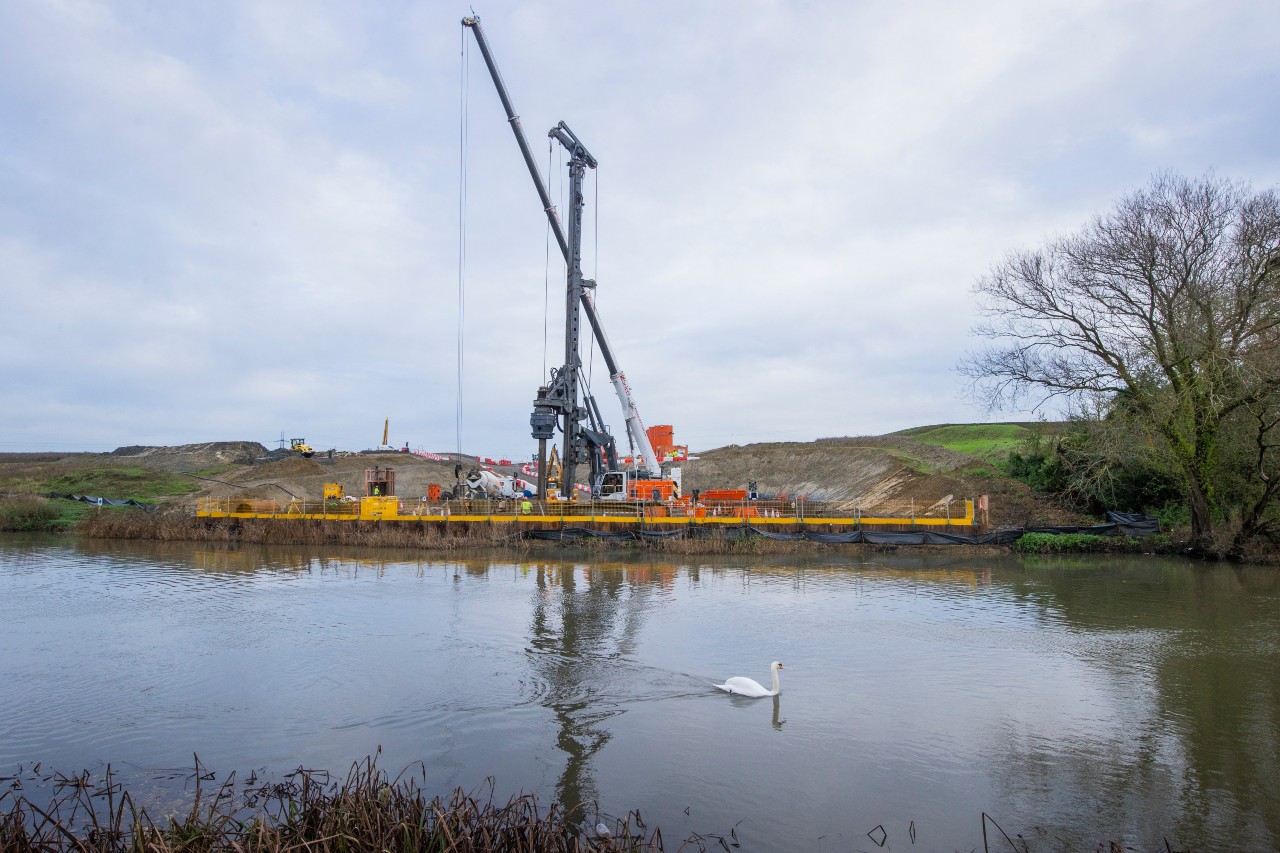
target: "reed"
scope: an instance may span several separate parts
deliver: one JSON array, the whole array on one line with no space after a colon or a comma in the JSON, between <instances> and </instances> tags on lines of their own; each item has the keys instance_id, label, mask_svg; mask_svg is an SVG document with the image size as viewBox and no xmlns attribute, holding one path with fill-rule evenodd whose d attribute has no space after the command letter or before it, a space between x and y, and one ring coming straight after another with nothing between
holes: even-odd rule
<instances>
[{"instance_id":1,"label":"reed","mask_svg":"<svg viewBox=\"0 0 1280 853\"><path fill-rule=\"evenodd\" d=\"M88 851L99 853L175 853L182 851L254 853L330 853L360 851L434 851L438 853L588 853L664 850L660 829L648 829L637 811L601 826L588 823L585 810L565 809L555 802L544 809L532 795L519 795L502 804L494 800L492 783L486 797L457 789L444 798L424 795L425 766L390 780L372 757L354 765L344 781L330 783L327 774L299 769L278 783L260 785L237 793L234 774L210 793L200 786L205 775L197 759L195 799L180 813L156 819L113 779L109 767L104 780L94 781L88 775L60 778L51 801L40 805L12 788L0 795L0 850L45 853Z\"/></svg>"},{"instance_id":2,"label":"reed","mask_svg":"<svg viewBox=\"0 0 1280 853\"><path fill-rule=\"evenodd\" d=\"M448 551L499 546L518 549L527 547L514 532L504 526L482 523L441 525L376 522L308 520L275 521L267 519L214 519L193 517L184 513L153 514L133 512L104 514L87 518L74 529L78 534L91 538L302 545L345 545L412 549L430 551Z\"/></svg>"},{"instance_id":3,"label":"reed","mask_svg":"<svg viewBox=\"0 0 1280 853\"><path fill-rule=\"evenodd\" d=\"M40 497L26 496L0 498L0 531L24 532L54 530L59 526L61 511L49 501Z\"/></svg>"}]
</instances>

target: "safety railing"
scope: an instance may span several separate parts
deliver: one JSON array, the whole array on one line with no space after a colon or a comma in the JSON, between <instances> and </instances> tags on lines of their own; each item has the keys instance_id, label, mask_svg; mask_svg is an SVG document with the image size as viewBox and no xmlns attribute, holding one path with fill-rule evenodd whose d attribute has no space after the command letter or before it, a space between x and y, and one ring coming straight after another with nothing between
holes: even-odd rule
<instances>
[{"instance_id":1,"label":"safety railing","mask_svg":"<svg viewBox=\"0 0 1280 853\"><path fill-rule=\"evenodd\" d=\"M202 498L197 501L197 515L257 518L295 518L349 520L561 521L610 523L631 521L642 524L701 523L737 523L782 524L813 523L889 525L968 526L975 523L972 499L915 500L906 499L865 503L856 500L836 501L810 501L803 498L761 500L689 502L606 501L541 501L534 499L474 499L431 501L425 498L378 497L360 500L292 501L286 503L260 499Z\"/></svg>"}]
</instances>

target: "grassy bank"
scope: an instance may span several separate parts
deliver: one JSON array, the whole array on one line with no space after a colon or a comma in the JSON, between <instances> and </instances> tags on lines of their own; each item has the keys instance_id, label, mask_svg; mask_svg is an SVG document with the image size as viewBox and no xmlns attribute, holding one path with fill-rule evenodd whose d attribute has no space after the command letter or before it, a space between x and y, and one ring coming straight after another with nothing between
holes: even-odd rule
<instances>
[{"instance_id":1,"label":"grassy bank","mask_svg":"<svg viewBox=\"0 0 1280 853\"><path fill-rule=\"evenodd\" d=\"M0 531L11 532L25 532L46 531L59 529L60 511L50 500L32 496L0 498Z\"/></svg>"},{"instance_id":2,"label":"grassy bank","mask_svg":"<svg viewBox=\"0 0 1280 853\"><path fill-rule=\"evenodd\" d=\"M95 506L71 500L49 499L32 495L0 498L0 532L55 532L73 528L87 517L100 510ZM103 511L116 511L115 507Z\"/></svg>"},{"instance_id":3,"label":"grassy bank","mask_svg":"<svg viewBox=\"0 0 1280 853\"><path fill-rule=\"evenodd\" d=\"M1050 533L1026 533L1013 544L1014 551L1025 554L1074 554L1104 553L1143 554L1170 554L1179 552L1179 545L1164 534L1144 537L1111 536L1077 533L1060 534Z\"/></svg>"},{"instance_id":4,"label":"grassy bank","mask_svg":"<svg viewBox=\"0 0 1280 853\"><path fill-rule=\"evenodd\" d=\"M599 825L599 818L553 804L543 809L532 795L516 796L503 805L459 790L446 797L427 798L422 789L425 771L391 780L370 759L354 766L343 783L328 784L327 775L299 770L280 783L237 789L234 776L210 792L200 789L201 771L197 765L195 797L184 813L156 818L113 781L109 770L102 781L83 776L57 777L53 802L35 802L10 786L0 796L0 849L46 853L89 850L98 853L155 853L249 851L328 853L332 851L402 851L558 853L662 851L661 830L647 829L637 813Z\"/></svg>"},{"instance_id":5,"label":"grassy bank","mask_svg":"<svg viewBox=\"0 0 1280 853\"><path fill-rule=\"evenodd\" d=\"M199 483L190 477L171 472L132 465L104 463L90 464L87 459L77 458L72 466L46 462L32 462L5 466L0 472L0 492L28 494L84 494L119 499L132 499L149 504L161 498L187 495L198 491Z\"/></svg>"},{"instance_id":6,"label":"grassy bank","mask_svg":"<svg viewBox=\"0 0 1280 853\"><path fill-rule=\"evenodd\" d=\"M992 463L999 462L1008 457L1010 452L1044 429L1041 425L1029 425L1010 423L972 424L920 427L902 431L895 434L906 436L917 442L939 446Z\"/></svg>"}]
</instances>

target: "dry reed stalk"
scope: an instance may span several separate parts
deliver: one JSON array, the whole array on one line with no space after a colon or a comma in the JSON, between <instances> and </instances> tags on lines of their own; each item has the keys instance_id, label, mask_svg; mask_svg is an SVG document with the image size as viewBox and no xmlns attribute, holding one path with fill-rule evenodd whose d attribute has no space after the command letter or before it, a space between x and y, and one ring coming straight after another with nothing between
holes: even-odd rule
<instances>
[{"instance_id":1,"label":"dry reed stalk","mask_svg":"<svg viewBox=\"0 0 1280 853\"><path fill-rule=\"evenodd\" d=\"M278 853L331 853L357 851L455 851L459 853L588 853L634 853L663 850L660 830L648 831L637 812L615 821L606 836L584 827L581 813L554 803L544 811L531 794L514 797L502 805L494 803L492 782L485 799L458 789L446 797L427 798L421 785L426 769L390 780L372 757L354 764L344 783L328 783L326 775L300 769L285 777L285 781L236 794L233 774L209 796L200 785L202 774L197 758L196 789L189 811L157 822L114 783L109 767L104 784L86 782L42 807L10 789L0 796L0 850L27 853L143 853L271 851Z\"/></svg>"}]
</instances>

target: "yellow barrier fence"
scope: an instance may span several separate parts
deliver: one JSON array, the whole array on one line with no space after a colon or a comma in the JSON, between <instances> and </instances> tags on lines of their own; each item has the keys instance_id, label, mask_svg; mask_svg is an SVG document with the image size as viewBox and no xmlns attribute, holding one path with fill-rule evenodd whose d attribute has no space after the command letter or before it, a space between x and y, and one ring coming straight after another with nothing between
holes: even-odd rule
<instances>
[{"instance_id":1,"label":"yellow barrier fence","mask_svg":"<svg viewBox=\"0 0 1280 853\"><path fill-rule=\"evenodd\" d=\"M667 525L684 523L703 524L882 526L969 527L975 525L974 500L949 498L933 501L900 500L863 506L857 501L766 500L696 504L608 501L531 501L527 513L521 500L463 500L435 501L389 497L368 497L354 500L304 501L281 503L260 499L202 498L197 501L196 516L214 518L251 518L438 523L461 522L507 522L577 524L626 524Z\"/></svg>"}]
</instances>

